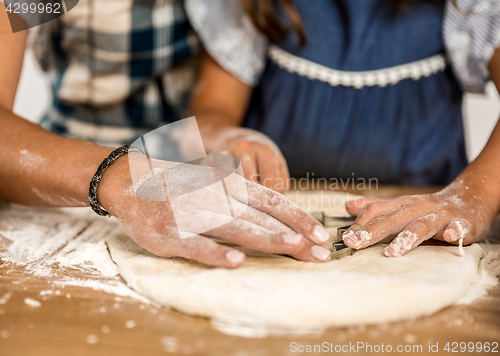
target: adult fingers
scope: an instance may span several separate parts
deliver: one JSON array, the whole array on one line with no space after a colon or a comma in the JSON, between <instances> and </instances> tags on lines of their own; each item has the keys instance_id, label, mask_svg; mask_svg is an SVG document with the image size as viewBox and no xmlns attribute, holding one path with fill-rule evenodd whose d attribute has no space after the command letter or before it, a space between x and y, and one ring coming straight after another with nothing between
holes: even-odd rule
<instances>
[{"instance_id":1,"label":"adult fingers","mask_svg":"<svg viewBox=\"0 0 500 356\"><path fill-rule=\"evenodd\" d=\"M389 257L399 257L405 254L422 243L422 242L431 238L439 232L443 230L445 226L445 222L439 221L438 214L432 213L418 219L407 226L385 249L385 255Z\"/></svg>"},{"instance_id":2,"label":"adult fingers","mask_svg":"<svg viewBox=\"0 0 500 356\"><path fill-rule=\"evenodd\" d=\"M331 252L327 249L321 246L316 245L316 244L309 240L306 240L302 248L295 252L288 254L298 260L308 262L326 262L330 260Z\"/></svg>"},{"instance_id":3,"label":"adult fingers","mask_svg":"<svg viewBox=\"0 0 500 356\"><path fill-rule=\"evenodd\" d=\"M238 218L249 221L253 223L261 226L267 229L274 231L286 233L295 232L291 228L283 223L272 216L250 206L246 206L246 208L238 217ZM243 204L235 200L231 200L231 204Z\"/></svg>"},{"instance_id":4,"label":"adult fingers","mask_svg":"<svg viewBox=\"0 0 500 356\"><path fill-rule=\"evenodd\" d=\"M302 249L307 241L303 236L295 232L287 233L272 231L248 221L236 218L230 222L205 233L204 235L213 237L225 241L259 250L273 253L286 254L292 255ZM322 261L327 261L326 252L322 257ZM327 250L322 247L322 249Z\"/></svg>"},{"instance_id":5,"label":"adult fingers","mask_svg":"<svg viewBox=\"0 0 500 356\"><path fill-rule=\"evenodd\" d=\"M244 264L246 257L244 253L231 247L220 245L208 238L194 234L193 236L185 239L176 239L165 237L157 240L157 243L149 244L149 251L159 256L166 257L181 257L199 262L211 266L226 268L235 268Z\"/></svg>"},{"instance_id":6,"label":"adult fingers","mask_svg":"<svg viewBox=\"0 0 500 356\"><path fill-rule=\"evenodd\" d=\"M325 228L320 223L285 196L260 185L246 181L246 193L236 189L231 190L232 196L240 202L244 202L253 207L272 216L297 232L317 243L322 245L328 240L329 235ZM228 184L233 184L237 186L241 178L236 175L231 175L228 180Z\"/></svg>"}]
</instances>

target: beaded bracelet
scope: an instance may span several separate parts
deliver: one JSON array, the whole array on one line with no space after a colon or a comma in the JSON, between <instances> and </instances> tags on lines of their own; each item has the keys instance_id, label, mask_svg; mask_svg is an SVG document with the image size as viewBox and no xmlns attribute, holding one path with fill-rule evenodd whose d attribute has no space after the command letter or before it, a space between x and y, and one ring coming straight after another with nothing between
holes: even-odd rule
<instances>
[{"instance_id":1,"label":"beaded bracelet","mask_svg":"<svg viewBox=\"0 0 500 356\"><path fill-rule=\"evenodd\" d=\"M127 153L131 151L137 151L142 152L139 148L129 145L125 145L114 150L107 158L105 158L98 168L92 179L90 183L89 193L88 198L90 205L94 212L101 216L112 216L106 210L102 208L98 202L97 198L97 194L98 186L102 177L106 171L118 158Z\"/></svg>"}]
</instances>

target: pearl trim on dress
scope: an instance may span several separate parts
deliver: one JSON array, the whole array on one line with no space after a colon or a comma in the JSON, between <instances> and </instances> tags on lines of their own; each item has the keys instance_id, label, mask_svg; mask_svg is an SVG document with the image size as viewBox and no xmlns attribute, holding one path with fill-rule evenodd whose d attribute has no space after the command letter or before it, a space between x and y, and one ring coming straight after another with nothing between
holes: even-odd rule
<instances>
[{"instance_id":1,"label":"pearl trim on dress","mask_svg":"<svg viewBox=\"0 0 500 356\"><path fill-rule=\"evenodd\" d=\"M274 44L270 45L268 54L271 60L280 67L292 73L307 77L312 80L318 80L329 84L332 86L345 86L360 89L364 87L371 87L375 86L384 87L395 84L403 80L408 79L418 80L424 77L428 77L432 75L445 70L447 65L444 55L440 54L421 60L397 66L370 71L360 71L360 72L336 70L296 56L289 53Z\"/></svg>"}]
</instances>

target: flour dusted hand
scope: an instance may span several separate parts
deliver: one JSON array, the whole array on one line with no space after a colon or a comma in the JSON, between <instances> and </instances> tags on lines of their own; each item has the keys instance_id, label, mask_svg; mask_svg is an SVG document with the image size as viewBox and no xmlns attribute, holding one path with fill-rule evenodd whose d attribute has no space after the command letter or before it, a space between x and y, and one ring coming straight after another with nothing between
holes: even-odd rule
<instances>
[{"instance_id":1,"label":"flour dusted hand","mask_svg":"<svg viewBox=\"0 0 500 356\"><path fill-rule=\"evenodd\" d=\"M438 193L432 194L409 196L404 196L388 201L379 201L372 199L352 201L347 204L348 211L353 215L357 215L355 222L343 235L343 240L347 245L357 249L362 249L374 244L393 234L398 235L385 249L385 255L389 257L400 257L427 240L433 238L446 241L453 244L469 244L479 241L485 236L498 212L496 207L488 202L473 186L469 187L463 179L459 179L452 184Z\"/></svg>"},{"instance_id":2,"label":"flour dusted hand","mask_svg":"<svg viewBox=\"0 0 500 356\"><path fill-rule=\"evenodd\" d=\"M258 182L264 186L283 194L288 188L289 173L286 161L276 144L267 136L257 131L251 129L231 126L221 127L219 126L212 136L211 132L204 135L204 141L211 140L207 145L213 147L211 153L228 153L237 156L241 161L245 178L253 182Z\"/></svg>"},{"instance_id":3,"label":"flour dusted hand","mask_svg":"<svg viewBox=\"0 0 500 356\"><path fill-rule=\"evenodd\" d=\"M390 201L370 202L365 206L359 202L348 203L347 208L350 213L358 216L352 227L345 232L343 237L346 244L360 250L371 245L392 234L399 234L396 238L385 250L386 256L401 256L428 239L433 238L444 240L450 243L461 245L480 241L489 230L494 219L500 212L500 176L499 172L500 162L500 120L493 131L485 147L473 162L445 189L435 194L401 197ZM496 49L488 68L493 81L500 93L500 49Z\"/></svg>"},{"instance_id":4,"label":"flour dusted hand","mask_svg":"<svg viewBox=\"0 0 500 356\"><path fill-rule=\"evenodd\" d=\"M169 162L163 162L161 169L176 167L176 174L169 180L167 176L165 183L167 187L175 185L180 190L197 192L195 199L188 194L181 195L181 211L174 214L172 200L156 201L140 199L130 177L130 160L119 158L104 175L99 188L98 197L101 205L121 222L125 230L134 241L150 252L160 256L171 257L182 257L213 266L232 268L241 266L246 258L244 253L232 247L215 242L213 238L226 242L264 251L289 255L303 261L322 262L330 259L330 251L316 244L323 244L328 238L328 233L317 221L284 196L258 184L248 181L234 172L224 179L229 196L223 194L215 195L211 189L192 189L203 176L207 167ZM226 206L230 198L232 209L241 213L227 222L227 215L221 214L219 207ZM182 233L190 233L190 237L182 238ZM216 176L217 170L211 170Z\"/></svg>"}]
</instances>

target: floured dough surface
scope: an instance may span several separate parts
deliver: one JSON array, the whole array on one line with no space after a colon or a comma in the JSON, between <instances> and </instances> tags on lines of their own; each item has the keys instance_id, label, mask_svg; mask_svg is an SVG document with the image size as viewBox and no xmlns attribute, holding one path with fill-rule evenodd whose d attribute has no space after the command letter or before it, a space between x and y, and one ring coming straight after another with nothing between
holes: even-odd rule
<instances>
[{"instance_id":1,"label":"floured dough surface","mask_svg":"<svg viewBox=\"0 0 500 356\"><path fill-rule=\"evenodd\" d=\"M465 248L465 256L459 256L457 248L450 246L422 246L399 258L386 258L383 253L383 246L375 246L358 252L352 256L324 264L306 263L297 261L291 258L249 250L244 250L248 255L247 261L241 268L230 270L209 267L180 258L162 258L150 254L124 235L115 235L108 240L108 246L113 260L117 263L120 273L131 288L164 305L188 314L207 317L228 323L261 326L280 329L349 326L406 320L428 315L455 303L462 297L477 278L479 261L482 255L481 247L476 244Z\"/></svg>"}]
</instances>

